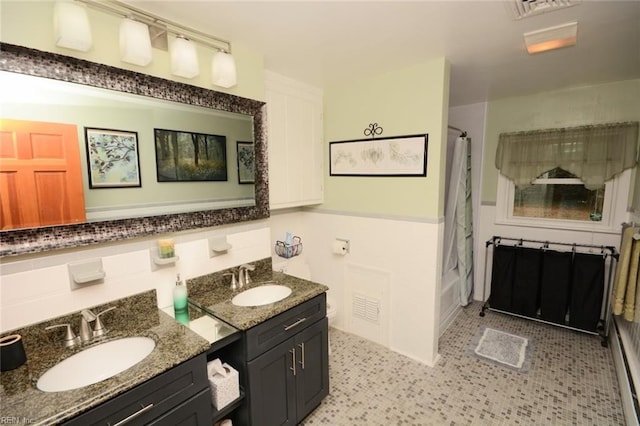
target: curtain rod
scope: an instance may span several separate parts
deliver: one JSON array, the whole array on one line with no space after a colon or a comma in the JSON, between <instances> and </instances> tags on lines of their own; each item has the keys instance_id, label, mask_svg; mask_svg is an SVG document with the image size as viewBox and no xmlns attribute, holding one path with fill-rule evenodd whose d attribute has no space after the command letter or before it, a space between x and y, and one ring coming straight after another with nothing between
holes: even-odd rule
<instances>
[{"instance_id":1,"label":"curtain rod","mask_svg":"<svg viewBox=\"0 0 640 426\"><path fill-rule=\"evenodd\" d=\"M461 133L460 137L465 137L467 136L467 132L454 126L448 125L448 127L449 129L457 131Z\"/></svg>"}]
</instances>

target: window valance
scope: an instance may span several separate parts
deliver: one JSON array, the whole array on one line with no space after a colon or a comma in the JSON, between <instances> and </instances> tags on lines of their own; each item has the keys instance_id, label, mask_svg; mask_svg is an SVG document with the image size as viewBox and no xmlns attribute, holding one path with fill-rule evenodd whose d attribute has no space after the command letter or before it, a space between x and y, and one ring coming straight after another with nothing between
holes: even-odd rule
<instances>
[{"instance_id":1,"label":"window valance","mask_svg":"<svg viewBox=\"0 0 640 426\"><path fill-rule=\"evenodd\" d=\"M518 186L529 185L544 172L559 167L579 177L584 183L586 188L592 190L602 187L604 183L626 169L634 167L637 162L639 122L625 122L583 126L508 133L500 133L495 163L501 174L512 180Z\"/></svg>"}]
</instances>

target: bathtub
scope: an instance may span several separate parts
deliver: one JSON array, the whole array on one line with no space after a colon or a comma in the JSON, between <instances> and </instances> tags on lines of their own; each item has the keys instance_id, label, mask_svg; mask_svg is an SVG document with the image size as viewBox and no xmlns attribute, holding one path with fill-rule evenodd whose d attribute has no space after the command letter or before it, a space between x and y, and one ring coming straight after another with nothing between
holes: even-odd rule
<instances>
[{"instance_id":1,"label":"bathtub","mask_svg":"<svg viewBox=\"0 0 640 426\"><path fill-rule=\"evenodd\" d=\"M454 320L460 309L460 277L457 269L447 271L444 275L441 282L441 290L440 319L439 330L441 336L446 329Z\"/></svg>"}]
</instances>

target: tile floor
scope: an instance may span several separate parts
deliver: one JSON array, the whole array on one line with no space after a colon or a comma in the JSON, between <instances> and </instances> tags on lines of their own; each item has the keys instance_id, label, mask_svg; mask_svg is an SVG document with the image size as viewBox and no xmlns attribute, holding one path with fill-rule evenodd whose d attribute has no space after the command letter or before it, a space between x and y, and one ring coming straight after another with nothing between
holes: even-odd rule
<instances>
[{"instance_id":1,"label":"tile floor","mask_svg":"<svg viewBox=\"0 0 640 426\"><path fill-rule=\"evenodd\" d=\"M441 358L436 367L431 368L389 350L377 344L338 330L330 329L331 354L330 359L330 393L318 408L305 419L304 426L360 425L625 425L610 349L601 346L599 337L488 311L484 318L478 316L482 304L475 302L464 309L439 340ZM533 360L529 372L525 374L472 357L466 352L470 341L481 325L532 338L534 345Z\"/></svg>"}]
</instances>

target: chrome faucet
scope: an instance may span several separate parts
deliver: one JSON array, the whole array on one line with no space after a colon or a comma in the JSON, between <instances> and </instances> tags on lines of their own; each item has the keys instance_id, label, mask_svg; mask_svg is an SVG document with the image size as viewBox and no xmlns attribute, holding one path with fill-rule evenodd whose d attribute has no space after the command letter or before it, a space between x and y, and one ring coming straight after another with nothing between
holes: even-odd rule
<instances>
[{"instance_id":1,"label":"chrome faucet","mask_svg":"<svg viewBox=\"0 0 640 426\"><path fill-rule=\"evenodd\" d=\"M83 342L87 342L91 340L93 336L93 331L91 330L90 323L97 320L96 316L90 309L86 309L81 311L81 321L79 335L80 333L80 340Z\"/></svg>"},{"instance_id":2,"label":"chrome faucet","mask_svg":"<svg viewBox=\"0 0 640 426\"><path fill-rule=\"evenodd\" d=\"M45 330L49 330L62 327L66 327L65 336L63 340L63 346L67 348L71 348L82 343L89 342L92 338L101 336L107 333L107 330L100 318L101 315L112 310L116 309L115 305L95 315L91 310L87 309L81 311L81 320L79 332L77 336L73 331L70 324L57 324L46 327ZM90 323L95 322L95 328L91 331Z\"/></svg>"},{"instance_id":3,"label":"chrome faucet","mask_svg":"<svg viewBox=\"0 0 640 426\"><path fill-rule=\"evenodd\" d=\"M250 284L251 280L250 281L249 271L251 271L255 270L255 265L249 264L243 264L238 267L238 272L239 288L241 288L246 285Z\"/></svg>"}]
</instances>

